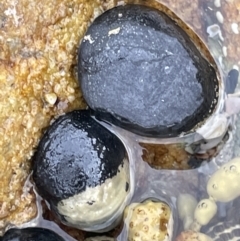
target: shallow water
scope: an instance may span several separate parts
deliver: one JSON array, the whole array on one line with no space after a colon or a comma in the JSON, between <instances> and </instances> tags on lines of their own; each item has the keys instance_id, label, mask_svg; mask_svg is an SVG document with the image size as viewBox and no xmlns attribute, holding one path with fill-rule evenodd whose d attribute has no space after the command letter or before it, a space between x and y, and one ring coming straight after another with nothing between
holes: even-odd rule
<instances>
[{"instance_id":1,"label":"shallow water","mask_svg":"<svg viewBox=\"0 0 240 241\"><path fill-rule=\"evenodd\" d=\"M182 231L182 224L178 217L177 204L176 204L178 196L183 193L187 193L192 195L199 201L204 198L207 198L206 186L209 178L219 167L233 158L240 155L240 115L233 117L233 124L232 129L229 133L229 137L218 155L212 158L210 162L203 162L201 166L195 169L185 170L158 170L151 167L142 160L142 156L143 148L138 144L148 142L155 143L159 141L152 139L146 139L123 130L117 127L110 126L104 122L103 125L120 137L127 149L132 170L131 174L132 182L136 185L131 187L135 191L131 202L140 202L150 197L156 198L169 204L173 213L174 222L173 239L178 233ZM228 72L233 66L238 64L235 59L230 58L226 55L224 46L231 45L230 41L231 37L227 35L227 32L223 30L220 14L222 7L218 5L218 1L199 1L199 10L202 14L202 28L194 29L199 26L196 22L192 22L188 19L184 19L184 13L179 9L175 9L175 4L172 4L172 10L186 21L208 46L216 62L222 73L226 78ZM238 225L238 229L240 229L240 222L239 218L236 214L240 208L240 197L228 203L218 203L218 210L216 215L208 224L203 227L203 232L209 232L209 236L214 235L208 229L221 222L230 223L230 226ZM23 225L23 227L34 226L38 226L50 228L62 234L68 240L76 240L64 232L53 222L42 219L41 197L38 197L38 205L39 213L37 218L29 223ZM122 233L117 238L118 241L125 241L126 235L126 230L124 226ZM214 33L212 27L215 23L218 33ZM160 142L164 144L170 140L162 139ZM144 3L147 1L134 1L138 3ZM154 5L157 3L153 1L148 1ZM177 139L176 143L183 142ZM215 236L211 236L215 240L217 240ZM223 240L228 240L225 236ZM240 90L239 86L236 91ZM30 183L25 185L32 185ZM238 241L240 238L238 235Z\"/></svg>"}]
</instances>

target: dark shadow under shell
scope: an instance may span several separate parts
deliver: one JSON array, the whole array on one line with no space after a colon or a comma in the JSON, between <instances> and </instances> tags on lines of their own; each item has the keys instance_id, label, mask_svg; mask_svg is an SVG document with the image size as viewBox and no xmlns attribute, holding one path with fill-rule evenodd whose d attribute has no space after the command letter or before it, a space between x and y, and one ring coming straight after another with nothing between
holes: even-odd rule
<instances>
[{"instance_id":1,"label":"dark shadow under shell","mask_svg":"<svg viewBox=\"0 0 240 241\"><path fill-rule=\"evenodd\" d=\"M218 92L219 88L217 75L214 69L202 55L186 33L170 18L166 14L155 9L139 5L127 5L117 7L107 11L97 18L89 28L80 46L78 56L78 63L79 79L84 96L88 104L95 112L97 118L104 119L138 134L146 136L176 136L183 132L191 131L196 125L203 121L214 111L217 104Z\"/></svg>"}]
</instances>

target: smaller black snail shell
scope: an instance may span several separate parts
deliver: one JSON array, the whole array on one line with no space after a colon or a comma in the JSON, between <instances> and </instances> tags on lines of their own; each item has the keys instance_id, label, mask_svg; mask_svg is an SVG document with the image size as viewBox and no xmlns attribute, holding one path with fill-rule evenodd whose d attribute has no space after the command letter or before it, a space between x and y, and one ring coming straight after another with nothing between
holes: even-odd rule
<instances>
[{"instance_id":1,"label":"smaller black snail shell","mask_svg":"<svg viewBox=\"0 0 240 241\"><path fill-rule=\"evenodd\" d=\"M40 195L50 203L53 211L58 215L62 222L68 225L89 231L98 231L98 229L104 229L111 225L109 220L114 217L113 223L116 223L118 210L120 212L130 193L129 166L126 149L120 139L92 118L89 110L77 110L59 117L49 128L44 135L40 142L36 153L33 159L33 179Z\"/></svg>"},{"instance_id":2,"label":"smaller black snail shell","mask_svg":"<svg viewBox=\"0 0 240 241\"><path fill-rule=\"evenodd\" d=\"M65 241L65 239L64 239L57 234L51 230L42 228L32 227L34 228L15 229L17 228L11 229L9 229L0 240L3 241Z\"/></svg>"},{"instance_id":3,"label":"smaller black snail shell","mask_svg":"<svg viewBox=\"0 0 240 241\"><path fill-rule=\"evenodd\" d=\"M104 119L140 135L159 137L177 136L181 133L189 132L201 122L211 115L217 104L219 85L215 70L202 55L186 33L179 27L177 23L164 13L152 8L141 5L130 5L119 6L105 12L96 19L89 28L80 46L78 54L78 71L80 84L85 99L90 107L97 111L97 118Z\"/></svg>"}]
</instances>

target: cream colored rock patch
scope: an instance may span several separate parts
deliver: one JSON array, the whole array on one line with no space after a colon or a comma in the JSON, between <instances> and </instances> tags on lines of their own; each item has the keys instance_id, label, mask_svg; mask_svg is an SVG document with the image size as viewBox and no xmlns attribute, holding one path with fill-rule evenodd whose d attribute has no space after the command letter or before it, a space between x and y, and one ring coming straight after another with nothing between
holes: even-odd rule
<instances>
[{"instance_id":1,"label":"cream colored rock patch","mask_svg":"<svg viewBox=\"0 0 240 241\"><path fill-rule=\"evenodd\" d=\"M125 218L125 223L127 227L128 233L128 241L167 241L171 241L172 232L173 228L173 222L171 210L167 204L162 202L155 202L148 200L142 203L133 203L128 207L126 209L124 214Z\"/></svg>"}]
</instances>

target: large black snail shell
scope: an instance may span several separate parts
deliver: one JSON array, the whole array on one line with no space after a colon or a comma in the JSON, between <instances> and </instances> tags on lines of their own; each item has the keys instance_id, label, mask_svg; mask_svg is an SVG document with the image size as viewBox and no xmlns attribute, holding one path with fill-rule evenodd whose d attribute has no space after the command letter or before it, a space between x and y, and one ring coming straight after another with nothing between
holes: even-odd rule
<instances>
[{"instance_id":1,"label":"large black snail shell","mask_svg":"<svg viewBox=\"0 0 240 241\"><path fill-rule=\"evenodd\" d=\"M35 228L29 228L19 229L13 228L15 229L9 229L0 240L3 241L65 241L64 239L57 234L51 230L42 228L38 228L34 227Z\"/></svg>"},{"instance_id":2,"label":"large black snail shell","mask_svg":"<svg viewBox=\"0 0 240 241\"><path fill-rule=\"evenodd\" d=\"M111 122L138 134L146 136L176 136L183 132L187 132L204 120L213 112L217 103L218 81L215 70L202 55L186 33L171 19L164 13L149 7L138 5L126 5L116 7L105 12L96 19L89 28L80 46L78 54L78 65L79 79L83 94L89 106L97 112L96 116Z\"/></svg>"},{"instance_id":3,"label":"large black snail shell","mask_svg":"<svg viewBox=\"0 0 240 241\"><path fill-rule=\"evenodd\" d=\"M91 117L89 110L77 110L59 117L49 128L44 135L40 142L36 153L33 159L33 179L39 194L51 204L51 208L60 218L62 222L68 225L86 230L98 231L98 229L103 229L111 225L110 223L103 225L107 222L121 209L129 194L129 168L126 150L120 139L114 135Z\"/></svg>"}]
</instances>

